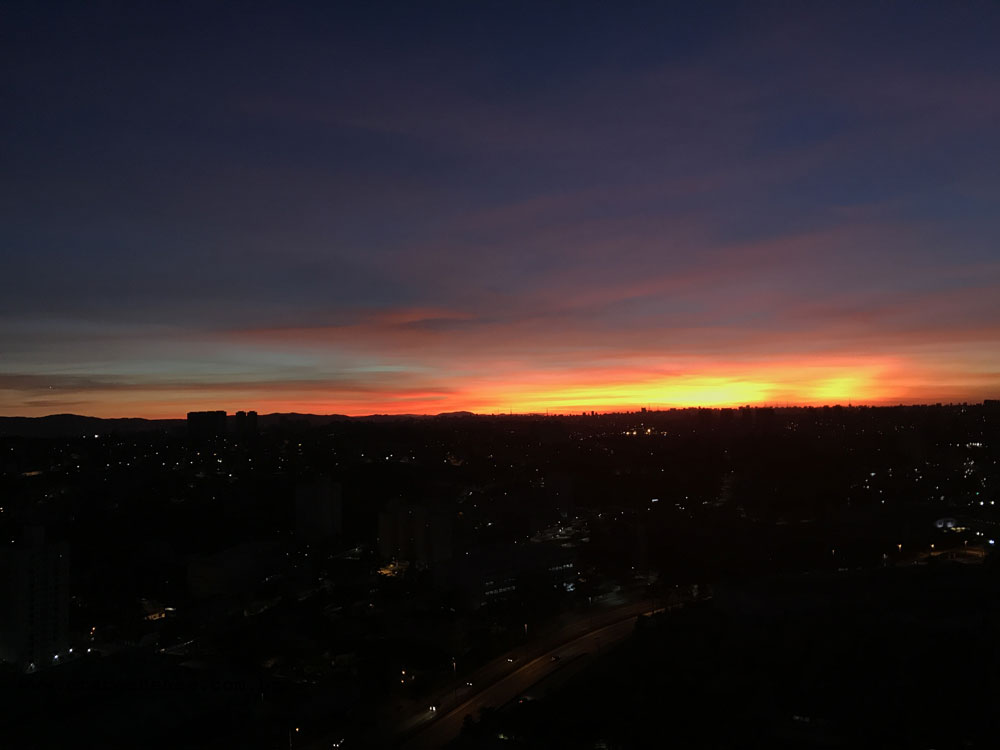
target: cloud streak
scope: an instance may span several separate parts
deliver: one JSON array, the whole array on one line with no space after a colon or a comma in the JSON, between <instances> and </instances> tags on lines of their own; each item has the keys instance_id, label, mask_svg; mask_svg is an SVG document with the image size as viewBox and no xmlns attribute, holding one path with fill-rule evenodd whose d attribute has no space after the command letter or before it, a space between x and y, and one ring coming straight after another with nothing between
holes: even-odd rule
<instances>
[{"instance_id":1,"label":"cloud streak","mask_svg":"<svg viewBox=\"0 0 1000 750\"><path fill-rule=\"evenodd\" d=\"M1000 389L1000 293L997 129L1000 125L1000 12L988 5L929 14L925 8L841 4L833 9L724 3L714 7L580 9L572 22L547 8L455 11L443 17L403 7L390 17L361 8L344 15L310 8L272 15L245 10L155 11L145 31L94 8L69 21L25 8L3 93L19 104L0 126L5 167L0 199L0 414L43 413L60 405L103 415L177 415L198 406L343 412L624 408L640 405L978 399ZM279 20L289 42L271 33Z\"/></svg>"}]
</instances>

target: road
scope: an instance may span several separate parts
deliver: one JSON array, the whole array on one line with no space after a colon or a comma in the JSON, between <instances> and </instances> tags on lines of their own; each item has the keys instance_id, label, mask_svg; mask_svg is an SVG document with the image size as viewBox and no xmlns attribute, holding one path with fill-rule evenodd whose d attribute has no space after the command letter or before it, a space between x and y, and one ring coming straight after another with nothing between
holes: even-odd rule
<instances>
[{"instance_id":1,"label":"road","mask_svg":"<svg viewBox=\"0 0 1000 750\"><path fill-rule=\"evenodd\" d=\"M399 747L415 750L420 748L439 747L458 735L466 714L476 715L484 706L501 706L515 699L574 659L621 641L633 631L636 617L653 611L650 599L633 600L607 607L595 606L592 610L572 612L535 630L530 641L459 678L432 697L420 703L410 702L401 715L384 714L376 723L361 744L367 747ZM314 750L327 750L338 735L330 732L301 746ZM429 705L436 705L437 711L429 711ZM553 654L561 658L552 662Z\"/></svg>"},{"instance_id":2,"label":"road","mask_svg":"<svg viewBox=\"0 0 1000 750\"><path fill-rule=\"evenodd\" d=\"M573 660L599 651L625 639L633 632L636 618L647 609L586 632L543 652L450 709L443 707L436 712L427 711L420 722L411 729L411 734L399 746L407 750L419 750L442 747L459 735L466 715L477 716L480 710L488 706L501 707L530 693L532 687L553 674Z\"/></svg>"}]
</instances>

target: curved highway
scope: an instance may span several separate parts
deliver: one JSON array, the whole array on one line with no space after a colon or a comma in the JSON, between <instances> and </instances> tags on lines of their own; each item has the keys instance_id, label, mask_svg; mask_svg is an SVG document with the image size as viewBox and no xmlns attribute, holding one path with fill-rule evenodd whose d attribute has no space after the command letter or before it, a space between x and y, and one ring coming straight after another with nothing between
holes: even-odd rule
<instances>
[{"instance_id":1,"label":"curved highway","mask_svg":"<svg viewBox=\"0 0 1000 750\"><path fill-rule=\"evenodd\" d=\"M638 614L630 614L626 618L596 628L559 645L532 659L452 708L434 712L428 711L405 739L396 745L407 750L419 750L442 747L457 737L468 714L477 717L480 710L487 707L501 707L529 693L532 687L556 672L573 659L599 651L628 637L633 631Z\"/></svg>"}]
</instances>

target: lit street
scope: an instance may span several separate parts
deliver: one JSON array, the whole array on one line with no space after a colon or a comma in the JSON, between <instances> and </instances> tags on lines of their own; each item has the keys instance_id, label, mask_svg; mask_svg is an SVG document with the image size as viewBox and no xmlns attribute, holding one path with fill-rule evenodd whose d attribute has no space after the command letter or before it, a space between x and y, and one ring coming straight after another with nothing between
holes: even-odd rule
<instances>
[{"instance_id":1,"label":"lit street","mask_svg":"<svg viewBox=\"0 0 1000 750\"><path fill-rule=\"evenodd\" d=\"M436 713L428 711L415 722L413 733L402 743L401 747L414 749L440 747L457 736L467 715L477 716L483 708L503 706L530 692L531 688L570 663L573 659L597 652L626 638L632 633L637 615L645 612L641 608L638 613L630 613L625 617L575 636L568 635L576 630L571 626L567 626L547 640L545 652L522 664L512 672L492 683L471 697L450 709L443 705ZM571 640L559 641L568 636ZM622 616L619 610L615 615Z\"/></svg>"}]
</instances>

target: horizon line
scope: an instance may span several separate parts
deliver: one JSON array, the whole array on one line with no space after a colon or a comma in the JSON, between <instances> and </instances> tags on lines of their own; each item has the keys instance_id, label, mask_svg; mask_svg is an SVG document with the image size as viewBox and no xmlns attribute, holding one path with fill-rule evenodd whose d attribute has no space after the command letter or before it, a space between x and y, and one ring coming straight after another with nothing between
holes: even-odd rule
<instances>
[{"instance_id":1,"label":"horizon line","mask_svg":"<svg viewBox=\"0 0 1000 750\"><path fill-rule=\"evenodd\" d=\"M526 416L557 417L571 417L654 413L672 411L762 409L802 409L845 408L890 408L964 406L984 406L999 399L983 399L979 401L938 401L879 403L861 401L857 402L816 404L798 403L751 403L735 405L640 406L621 410L577 409L570 411L505 411L481 412L459 409L433 413L403 412L374 412L351 414L336 412L325 413L292 411L261 412L253 409L242 409L231 411L224 409L212 409L192 410L175 417L113 416L98 416L68 412L61 412L36 416L0 414L1 419L45 419L55 417L75 417L106 420L123 419L138 419L148 421L186 421L188 414L222 411L228 416L235 416L238 411L257 411L258 416L293 415L324 417L345 417L351 419L360 419L376 417L432 417L456 415L466 415L479 417Z\"/></svg>"}]
</instances>

